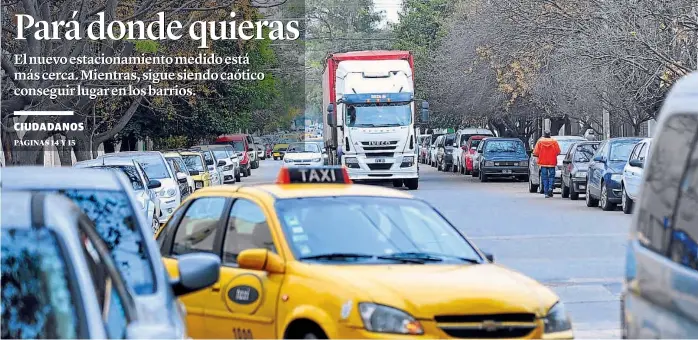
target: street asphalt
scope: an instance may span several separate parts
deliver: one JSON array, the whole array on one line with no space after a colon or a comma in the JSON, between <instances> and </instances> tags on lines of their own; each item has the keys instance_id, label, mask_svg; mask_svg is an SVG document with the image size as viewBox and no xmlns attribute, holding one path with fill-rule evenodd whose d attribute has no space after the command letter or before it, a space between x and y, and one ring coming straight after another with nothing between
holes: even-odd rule
<instances>
[{"instance_id":1,"label":"street asphalt","mask_svg":"<svg viewBox=\"0 0 698 340\"><path fill-rule=\"evenodd\" d=\"M454 173L444 173L420 163L420 188L410 193L430 203L439 210L480 248L494 254L496 262L526 274L554 290L565 304L573 320L576 338L620 338L620 311L619 298L624 270L625 250L630 218L619 211L604 212L599 208L586 208L583 194L577 202L561 198L558 190L553 198L546 198L541 194L533 194L528 192L526 183L501 180L482 183L475 178ZM251 178L243 178L242 183L267 183L275 181L282 162L268 159L260 162L260 168L253 170Z\"/></svg>"}]
</instances>

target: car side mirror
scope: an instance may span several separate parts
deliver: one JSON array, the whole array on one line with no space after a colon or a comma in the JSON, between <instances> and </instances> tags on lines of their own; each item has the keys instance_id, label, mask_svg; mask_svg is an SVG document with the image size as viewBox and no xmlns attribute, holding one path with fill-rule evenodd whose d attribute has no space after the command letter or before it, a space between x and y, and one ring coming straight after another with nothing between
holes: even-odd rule
<instances>
[{"instance_id":1,"label":"car side mirror","mask_svg":"<svg viewBox=\"0 0 698 340\"><path fill-rule=\"evenodd\" d=\"M421 116L420 118L421 122L426 123L429 121L429 105L428 101L423 101L422 103Z\"/></svg>"},{"instance_id":2,"label":"car side mirror","mask_svg":"<svg viewBox=\"0 0 698 340\"><path fill-rule=\"evenodd\" d=\"M218 166L221 167L225 166L226 164L227 163L223 160L219 160L217 163Z\"/></svg>"},{"instance_id":3,"label":"car side mirror","mask_svg":"<svg viewBox=\"0 0 698 340\"><path fill-rule=\"evenodd\" d=\"M201 290L210 286L218 281L221 263L220 258L214 254L206 253L191 253L189 254L181 255L177 257L178 263L178 278L171 280L171 285L174 292L175 296L180 296Z\"/></svg>"},{"instance_id":4,"label":"car side mirror","mask_svg":"<svg viewBox=\"0 0 698 340\"><path fill-rule=\"evenodd\" d=\"M332 127L335 127L336 125L335 117L334 112L334 104L328 104L327 109L327 124Z\"/></svg>"},{"instance_id":5,"label":"car side mirror","mask_svg":"<svg viewBox=\"0 0 698 340\"><path fill-rule=\"evenodd\" d=\"M489 262L494 262L494 256L493 254L486 251L483 251L484 254L486 258Z\"/></svg>"},{"instance_id":6,"label":"car side mirror","mask_svg":"<svg viewBox=\"0 0 698 340\"><path fill-rule=\"evenodd\" d=\"M189 173L190 171L190 175L195 176L200 174L200 172L196 170L190 170Z\"/></svg>"},{"instance_id":7,"label":"car side mirror","mask_svg":"<svg viewBox=\"0 0 698 340\"><path fill-rule=\"evenodd\" d=\"M602 156L595 156L593 159L593 161L598 162L604 163L605 161L604 157Z\"/></svg>"},{"instance_id":8,"label":"car side mirror","mask_svg":"<svg viewBox=\"0 0 698 340\"><path fill-rule=\"evenodd\" d=\"M177 178L179 182L183 182L187 181L187 176L183 173L182 172L178 172L176 175Z\"/></svg>"},{"instance_id":9,"label":"car side mirror","mask_svg":"<svg viewBox=\"0 0 698 340\"><path fill-rule=\"evenodd\" d=\"M252 147L248 147L247 151L250 152L254 152L254 149Z\"/></svg>"},{"instance_id":10,"label":"car side mirror","mask_svg":"<svg viewBox=\"0 0 698 340\"><path fill-rule=\"evenodd\" d=\"M205 162L206 165L210 165L209 166L214 164L213 161L214 160L209 159L208 158Z\"/></svg>"},{"instance_id":11,"label":"car side mirror","mask_svg":"<svg viewBox=\"0 0 698 340\"><path fill-rule=\"evenodd\" d=\"M161 187L161 182L157 180L149 180L148 185L148 189L155 189Z\"/></svg>"},{"instance_id":12,"label":"car side mirror","mask_svg":"<svg viewBox=\"0 0 698 340\"><path fill-rule=\"evenodd\" d=\"M629 161L629 165L635 167L643 168L644 164L644 163L642 160L638 159L633 159Z\"/></svg>"},{"instance_id":13,"label":"car side mirror","mask_svg":"<svg viewBox=\"0 0 698 340\"><path fill-rule=\"evenodd\" d=\"M561 162L564 164L570 164L571 162L572 161L566 159Z\"/></svg>"},{"instance_id":14,"label":"car side mirror","mask_svg":"<svg viewBox=\"0 0 698 340\"><path fill-rule=\"evenodd\" d=\"M259 249L250 249L240 252L237 257L238 266L242 269L255 270L262 270L271 273L285 273L285 265L283 259L278 255L266 249L257 248Z\"/></svg>"}]
</instances>

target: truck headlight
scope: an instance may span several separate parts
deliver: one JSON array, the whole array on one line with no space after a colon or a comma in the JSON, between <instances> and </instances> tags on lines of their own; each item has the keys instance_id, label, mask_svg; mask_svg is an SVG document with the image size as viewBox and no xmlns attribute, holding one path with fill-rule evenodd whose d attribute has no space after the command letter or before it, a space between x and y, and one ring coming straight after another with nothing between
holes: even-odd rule
<instances>
[{"instance_id":1,"label":"truck headlight","mask_svg":"<svg viewBox=\"0 0 698 340\"><path fill-rule=\"evenodd\" d=\"M354 157L349 157L345 158L345 164L358 164L358 159Z\"/></svg>"},{"instance_id":2,"label":"truck headlight","mask_svg":"<svg viewBox=\"0 0 698 340\"><path fill-rule=\"evenodd\" d=\"M315 158L311 160L313 161L311 162L318 162L322 161L322 158Z\"/></svg>"},{"instance_id":3,"label":"truck headlight","mask_svg":"<svg viewBox=\"0 0 698 340\"><path fill-rule=\"evenodd\" d=\"M547 316L544 319L544 325L545 323L544 332L547 333L553 333L567 331L571 330L572 328L571 322L563 303L558 301L549 311Z\"/></svg>"},{"instance_id":4,"label":"truck headlight","mask_svg":"<svg viewBox=\"0 0 698 340\"><path fill-rule=\"evenodd\" d=\"M413 163L414 161L414 156L404 156L402 160L403 163Z\"/></svg>"},{"instance_id":5,"label":"truck headlight","mask_svg":"<svg viewBox=\"0 0 698 340\"><path fill-rule=\"evenodd\" d=\"M359 310L365 329L372 332L385 333L419 335L424 333L422 325L410 315L403 311L387 306L370 303L359 303Z\"/></svg>"},{"instance_id":6,"label":"truck headlight","mask_svg":"<svg viewBox=\"0 0 698 340\"><path fill-rule=\"evenodd\" d=\"M586 178L587 173L584 171L579 171L577 172L576 172L574 176L577 178Z\"/></svg>"},{"instance_id":7,"label":"truck headlight","mask_svg":"<svg viewBox=\"0 0 698 340\"><path fill-rule=\"evenodd\" d=\"M488 166L494 166L494 162L492 161L485 161L485 164L483 165Z\"/></svg>"},{"instance_id":8,"label":"truck headlight","mask_svg":"<svg viewBox=\"0 0 698 340\"><path fill-rule=\"evenodd\" d=\"M621 174L612 174L611 176L611 180L613 181L620 182L621 180L621 176L622 178Z\"/></svg>"}]
</instances>

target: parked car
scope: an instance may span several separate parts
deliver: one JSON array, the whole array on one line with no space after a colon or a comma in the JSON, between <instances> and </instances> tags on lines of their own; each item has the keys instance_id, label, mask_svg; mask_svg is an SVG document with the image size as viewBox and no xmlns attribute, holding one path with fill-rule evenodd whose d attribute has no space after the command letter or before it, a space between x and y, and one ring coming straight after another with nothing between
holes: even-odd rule
<instances>
[{"instance_id":1,"label":"parked car","mask_svg":"<svg viewBox=\"0 0 698 340\"><path fill-rule=\"evenodd\" d=\"M187 179L186 183L186 187L181 187L182 199L184 199L189 195L195 191L195 185L194 180L187 167L180 153L175 151L175 152L170 151L163 154L170 164L176 173L182 173L186 175Z\"/></svg>"},{"instance_id":2,"label":"parked car","mask_svg":"<svg viewBox=\"0 0 698 340\"><path fill-rule=\"evenodd\" d=\"M264 147L264 143L260 137L252 137L253 143L255 145L255 149L257 152L257 159L261 160L265 160L266 156L265 150Z\"/></svg>"},{"instance_id":3,"label":"parked car","mask_svg":"<svg viewBox=\"0 0 698 340\"><path fill-rule=\"evenodd\" d=\"M3 191L1 236L2 240L2 337L12 339L115 339L132 338L139 322L131 291L125 283L108 251L107 247L95 231L93 225L71 201L61 195L18 191L12 192ZM168 328L160 328L160 335L167 339L175 336ZM147 339L154 334L138 334L137 338Z\"/></svg>"},{"instance_id":4,"label":"parked car","mask_svg":"<svg viewBox=\"0 0 698 340\"><path fill-rule=\"evenodd\" d=\"M208 149L204 150L200 149L190 149L189 151L200 153L204 158L205 164L208 171L211 177L211 185L223 185L223 176L221 172L222 168L217 165L214 157L212 152Z\"/></svg>"},{"instance_id":5,"label":"parked car","mask_svg":"<svg viewBox=\"0 0 698 340\"><path fill-rule=\"evenodd\" d=\"M161 182L154 180L150 180L142 167L136 160L122 159L102 159L100 160L92 160L79 162L74 165L75 168L85 168L115 170L125 175L129 181L135 194L135 197L141 207L141 211L147 222L151 220L151 226L154 233L160 226L161 207L157 192L155 190L161 186Z\"/></svg>"},{"instance_id":6,"label":"parked car","mask_svg":"<svg viewBox=\"0 0 698 340\"><path fill-rule=\"evenodd\" d=\"M645 173L640 185L638 200L634 204L634 212L630 228L626 256L625 276L620 297L620 319L621 337L629 339L685 339L698 338L698 289L698 193L698 145L696 137L698 133L698 71L677 81L664 99L662 108L658 114L659 120L654 132L650 150L643 166Z\"/></svg>"},{"instance_id":7,"label":"parked car","mask_svg":"<svg viewBox=\"0 0 698 340\"><path fill-rule=\"evenodd\" d=\"M233 166L233 173L234 179L233 183L241 181L241 176L242 172L240 164L240 160L238 154L234 148L230 145L212 145L211 147L214 152L218 148L224 149Z\"/></svg>"},{"instance_id":8,"label":"parked car","mask_svg":"<svg viewBox=\"0 0 698 340\"><path fill-rule=\"evenodd\" d=\"M106 245L117 268L134 294L134 300L138 315L146 327L163 327L169 329L172 333L164 337L181 339L187 336L185 319L186 312L175 297L190 293L210 286L218 279L218 269L220 258L211 254L201 253L186 255L188 264L179 267L180 278L173 280L168 274L160 258L150 225L139 211L131 185L124 176L112 171L54 167L8 167L3 169L2 177L3 199L4 203L6 191L39 191L47 193L59 193L71 199L87 216ZM140 156L136 157L142 165L142 160L150 161L151 173L155 168L160 172L165 172L165 165L154 166L155 161L149 158ZM157 180L162 182L169 180L165 178ZM145 156L153 157L151 152ZM140 338L144 334L135 334Z\"/></svg>"},{"instance_id":9,"label":"parked car","mask_svg":"<svg viewBox=\"0 0 698 340\"><path fill-rule=\"evenodd\" d=\"M482 135L477 135L469 137L469 138L464 146L462 146L462 154L463 164L460 165L460 170L462 174L470 175L473 171L473 159L477 152L477 148L483 139L488 136Z\"/></svg>"},{"instance_id":10,"label":"parked car","mask_svg":"<svg viewBox=\"0 0 698 340\"><path fill-rule=\"evenodd\" d=\"M528 180L528 156L523 141L517 138L511 138L491 137L483 140L482 145L482 152L480 155L478 175L481 182L486 182L489 178L496 177L512 177L521 181Z\"/></svg>"},{"instance_id":11,"label":"parked car","mask_svg":"<svg viewBox=\"0 0 698 340\"><path fill-rule=\"evenodd\" d=\"M621 178L621 206L624 213L629 215L632 211L634 202L639 198L639 190L644 171L644 165L649 155L649 151L651 147L652 139L647 137L635 146L631 153L628 161L623 170Z\"/></svg>"},{"instance_id":12,"label":"parked car","mask_svg":"<svg viewBox=\"0 0 698 340\"><path fill-rule=\"evenodd\" d=\"M443 143L444 138L445 140L445 135L440 135L435 138L435 139L431 146L429 151L430 153L430 160L429 165L430 165L435 168L438 166L438 156L439 146L444 144Z\"/></svg>"},{"instance_id":13,"label":"parked car","mask_svg":"<svg viewBox=\"0 0 698 340\"><path fill-rule=\"evenodd\" d=\"M586 192L588 164L592 159L601 142L597 141L583 141L574 143L569 149L564 158L561 176L561 190L563 198L569 198L572 200L577 200L580 193Z\"/></svg>"},{"instance_id":14,"label":"parked car","mask_svg":"<svg viewBox=\"0 0 698 340\"><path fill-rule=\"evenodd\" d=\"M197 145L192 147L192 149L209 150L212 154L214 163L218 169L221 174L223 184L231 184L236 182L235 173L235 164L234 164L225 148L224 148L219 145Z\"/></svg>"},{"instance_id":15,"label":"parked car","mask_svg":"<svg viewBox=\"0 0 698 340\"><path fill-rule=\"evenodd\" d=\"M471 173L472 178L473 177L479 177L480 165L480 161L482 157L483 149L484 144L483 143L488 137L486 137L480 140L482 141L477 145L475 152L472 156L473 162L473 169Z\"/></svg>"},{"instance_id":16,"label":"parked car","mask_svg":"<svg viewBox=\"0 0 698 340\"><path fill-rule=\"evenodd\" d=\"M600 205L603 210L611 210L615 209L616 205L621 202L621 182L622 170L628 161L630 154L637 143L641 142L643 138L631 137L620 137L603 141L589 165L589 169L587 174L586 203L587 207L594 207Z\"/></svg>"},{"instance_id":17,"label":"parked car","mask_svg":"<svg viewBox=\"0 0 698 340\"><path fill-rule=\"evenodd\" d=\"M211 174L207 171L206 167L206 163L203 154L198 152L190 151L181 151L180 153L185 164L188 170L194 181L195 185L195 190L198 190L202 188L211 186Z\"/></svg>"},{"instance_id":18,"label":"parked car","mask_svg":"<svg viewBox=\"0 0 698 340\"><path fill-rule=\"evenodd\" d=\"M455 146L455 133L451 133L446 135L440 142L437 146L437 169L444 172L448 171L451 172L454 165L454 161L453 154Z\"/></svg>"},{"instance_id":19,"label":"parked car","mask_svg":"<svg viewBox=\"0 0 698 340\"><path fill-rule=\"evenodd\" d=\"M491 131L487 129L477 128L466 128L456 131L455 143L453 153L454 162L454 166L453 171L463 174L465 173L464 164L465 166L465 156L469 152L470 148L465 148L469 141L471 137L476 136L495 136Z\"/></svg>"},{"instance_id":20,"label":"parked car","mask_svg":"<svg viewBox=\"0 0 698 340\"><path fill-rule=\"evenodd\" d=\"M560 147L560 153L557 158L557 163L555 173L554 188L558 188L561 187L561 171L563 166L562 161L573 143L587 140L582 137L576 136L552 136L558 143ZM528 184L529 192L533 193L536 192L543 193L543 188L541 178L542 175L535 156L531 153L529 161L529 179Z\"/></svg>"},{"instance_id":21,"label":"parked car","mask_svg":"<svg viewBox=\"0 0 698 340\"><path fill-rule=\"evenodd\" d=\"M251 175L251 169L256 169L259 165L256 155L254 144L252 143L252 139L249 135L241 134L235 135L227 135L218 137L215 144L230 144L238 154L240 161L241 172L243 176L248 177Z\"/></svg>"},{"instance_id":22,"label":"parked car","mask_svg":"<svg viewBox=\"0 0 698 340\"><path fill-rule=\"evenodd\" d=\"M265 158L272 158L272 153L273 149L272 148L272 144L267 143L267 144L264 145L265 151Z\"/></svg>"},{"instance_id":23,"label":"parked car","mask_svg":"<svg viewBox=\"0 0 698 340\"><path fill-rule=\"evenodd\" d=\"M128 151L123 152L104 154L96 158L99 160L109 158L132 159L138 161L144 168L149 179L157 180L162 184L157 190L161 203L162 216L160 216L160 223L164 223L170 216L174 210L182 202L181 184L186 185L187 181L186 175L182 173L178 174L173 172L163 154L157 151Z\"/></svg>"}]
</instances>

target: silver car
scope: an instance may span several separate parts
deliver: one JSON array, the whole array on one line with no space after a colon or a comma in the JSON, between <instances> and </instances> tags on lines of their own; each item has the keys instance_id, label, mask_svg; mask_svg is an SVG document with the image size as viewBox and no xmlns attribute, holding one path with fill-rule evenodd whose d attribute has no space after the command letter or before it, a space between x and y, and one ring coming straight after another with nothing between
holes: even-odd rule
<instances>
[{"instance_id":1,"label":"silver car","mask_svg":"<svg viewBox=\"0 0 698 340\"><path fill-rule=\"evenodd\" d=\"M125 176L115 172L91 169L28 167L8 167L3 169L2 178L3 191L40 191L50 193L60 193L69 198L81 209L94 224L97 231L106 244L120 272L133 292L135 305L142 322L149 327L163 327L171 330L171 334L165 338L183 338L187 337L184 307L175 297L175 293L182 295L208 287L218 280L220 260L216 255L199 253L187 254L185 263L179 258L179 279L172 281L161 259L159 250L149 224L141 214L137 213L138 207L131 184L126 180Z\"/></svg>"},{"instance_id":2,"label":"silver car","mask_svg":"<svg viewBox=\"0 0 698 340\"><path fill-rule=\"evenodd\" d=\"M557 157L557 163L555 173L554 188L561 188L561 172L563 165L563 159L572 145L577 142L586 141L585 137L575 136L552 136L551 138L555 139L558 143L560 147L560 153ZM543 193L543 189L541 184L541 175L540 168L537 162L537 157L535 157L531 154L529 161L529 176L528 186L531 193L536 192Z\"/></svg>"},{"instance_id":3,"label":"silver car","mask_svg":"<svg viewBox=\"0 0 698 340\"><path fill-rule=\"evenodd\" d=\"M159 219L162 213L161 211L160 200L155 190L161 186L160 182L156 180L150 180L142 166L135 160L117 159L108 159L84 161L76 163L73 167L80 168L107 169L119 171L125 175L131 184L135 194L135 198L139 204L142 210L141 210L147 221L151 221L151 227L155 233L160 227Z\"/></svg>"}]
</instances>

